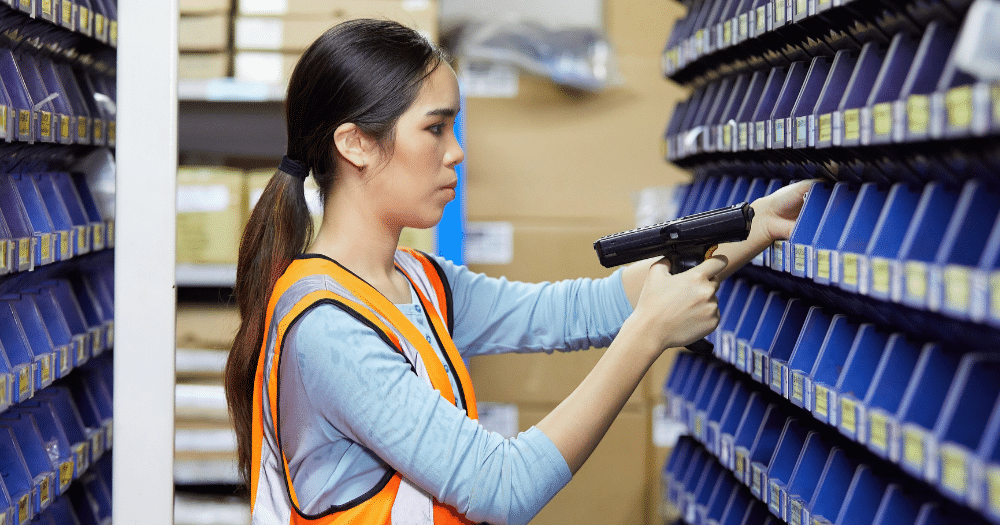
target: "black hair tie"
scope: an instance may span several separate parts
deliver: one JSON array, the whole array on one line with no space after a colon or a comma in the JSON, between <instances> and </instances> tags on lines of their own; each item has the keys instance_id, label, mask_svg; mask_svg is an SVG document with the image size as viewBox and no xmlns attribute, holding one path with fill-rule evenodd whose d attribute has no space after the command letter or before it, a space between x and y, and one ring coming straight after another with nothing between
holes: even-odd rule
<instances>
[{"instance_id":1,"label":"black hair tie","mask_svg":"<svg viewBox=\"0 0 1000 525\"><path fill-rule=\"evenodd\" d=\"M291 159L286 155L282 157L279 167L279 170L304 181L309 176L309 168L299 161Z\"/></svg>"}]
</instances>

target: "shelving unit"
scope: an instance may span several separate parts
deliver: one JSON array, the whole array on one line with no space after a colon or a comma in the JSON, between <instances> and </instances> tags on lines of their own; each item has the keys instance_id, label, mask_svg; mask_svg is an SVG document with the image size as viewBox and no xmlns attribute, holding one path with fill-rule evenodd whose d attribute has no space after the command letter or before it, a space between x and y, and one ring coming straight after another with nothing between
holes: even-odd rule
<instances>
[{"instance_id":1,"label":"shelving unit","mask_svg":"<svg viewBox=\"0 0 1000 525\"><path fill-rule=\"evenodd\" d=\"M0 523L105 523L111 519L111 461L114 381L113 358L115 317L113 248L116 240L112 149L116 146L116 48L118 40L117 8L113 1L74 2L0 2L0 71L3 81L0 85L0 249L0 458Z\"/></svg>"},{"instance_id":2,"label":"shelving unit","mask_svg":"<svg viewBox=\"0 0 1000 525\"><path fill-rule=\"evenodd\" d=\"M694 87L691 97L677 106L664 134L664 158L692 170L695 180L679 193L679 216L755 199L796 180L815 179L790 240L777 243L719 288L720 326L709 338L716 344L715 356L680 354L663 389L670 415L690 428L663 469L663 499L681 511L685 523L1000 523L1000 243L1000 186L993 174L1000 164L1000 84L980 80L961 70L954 43L959 39L971 1L693 0L672 33L662 56L665 76Z\"/></svg>"}]
</instances>

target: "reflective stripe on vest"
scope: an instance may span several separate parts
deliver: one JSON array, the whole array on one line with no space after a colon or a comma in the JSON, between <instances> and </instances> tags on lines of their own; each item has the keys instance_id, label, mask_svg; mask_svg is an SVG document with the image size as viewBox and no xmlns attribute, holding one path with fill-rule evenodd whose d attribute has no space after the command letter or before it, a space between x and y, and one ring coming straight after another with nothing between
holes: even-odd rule
<instances>
[{"instance_id":1,"label":"reflective stripe on vest","mask_svg":"<svg viewBox=\"0 0 1000 525\"><path fill-rule=\"evenodd\" d=\"M429 494L402 477L397 471L383 479L384 486L369 497L347 508L333 508L319 515L307 515L301 512L291 480L287 461L280 449L280 433L278 427L278 371L285 333L297 319L319 304L334 304L368 326L410 363L415 372L452 404L456 402L444 365L431 345L397 307L367 283L332 260L317 255L293 260L276 284L269 301L265 322L267 329L255 376L251 479L251 509L262 521L295 524L323 524L431 525L471 523L453 509L434 500ZM468 372L446 326L450 324L450 291L437 264L424 254L409 249L396 252L395 264L413 285L441 348L455 375L463 406L471 418L477 419L475 398ZM278 475L286 490L277 495ZM267 490L269 494L258 494L260 488Z\"/></svg>"}]
</instances>

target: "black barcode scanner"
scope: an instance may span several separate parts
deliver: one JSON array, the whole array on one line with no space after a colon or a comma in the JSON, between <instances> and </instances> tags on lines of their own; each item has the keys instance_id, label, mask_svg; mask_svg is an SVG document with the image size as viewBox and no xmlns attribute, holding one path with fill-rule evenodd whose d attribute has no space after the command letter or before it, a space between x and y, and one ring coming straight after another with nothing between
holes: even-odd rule
<instances>
[{"instance_id":1,"label":"black barcode scanner","mask_svg":"<svg viewBox=\"0 0 1000 525\"><path fill-rule=\"evenodd\" d=\"M665 222L605 236L593 243L603 267L613 267L649 258L662 256L669 260L671 275L691 269L710 257L719 244L746 240L750 232L754 212L749 203L745 202L736 205L695 214ZM686 346L692 352L711 355L715 347L704 338Z\"/></svg>"}]
</instances>

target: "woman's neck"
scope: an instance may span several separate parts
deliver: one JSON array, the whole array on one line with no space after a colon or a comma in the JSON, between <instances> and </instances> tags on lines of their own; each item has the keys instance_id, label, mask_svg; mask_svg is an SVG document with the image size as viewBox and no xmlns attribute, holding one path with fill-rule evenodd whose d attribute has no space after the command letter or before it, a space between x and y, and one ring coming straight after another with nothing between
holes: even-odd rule
<instances>
[{"instance_id":1,"label":"woman's neck","mask_svg":"<svg viewBox=\"0 0 1000 525\"><path fill-rule=\"evenodd\" d=\"M409 285L404 276L395 269L394 257L400 234L400 230L386 228L381 222L364 219L342 208L338 213L325 213L323 221L308 251L326 256L336 261L366 281L394 303L406 303L410 301Z\"/></svg>"}]
</instances>

